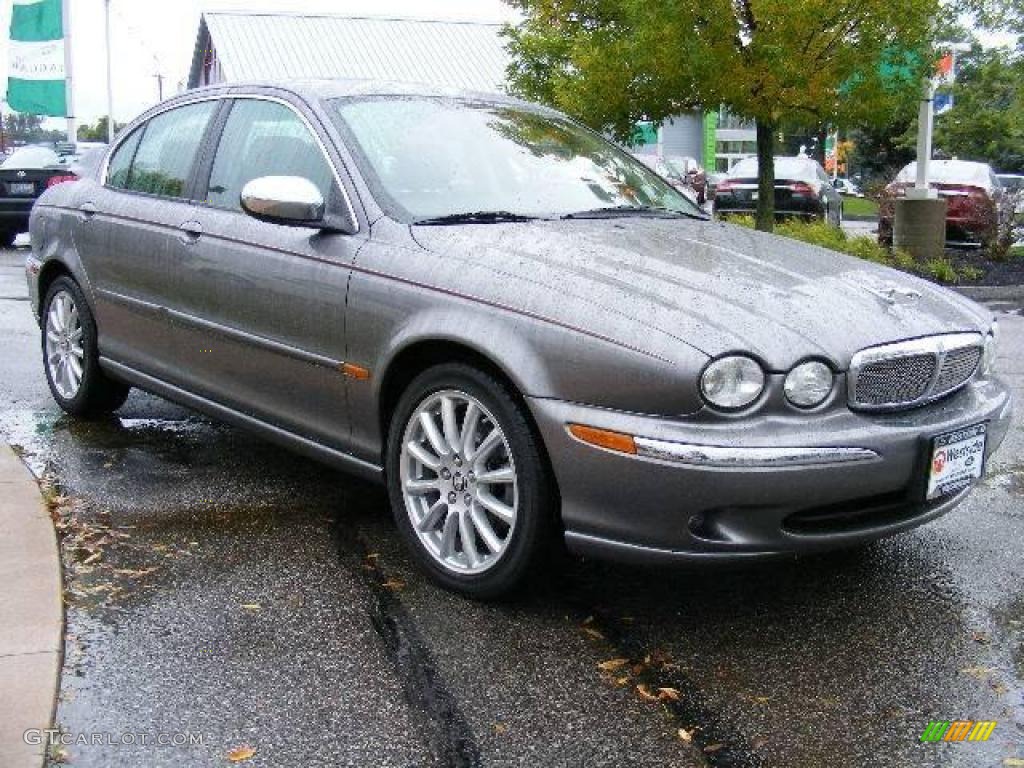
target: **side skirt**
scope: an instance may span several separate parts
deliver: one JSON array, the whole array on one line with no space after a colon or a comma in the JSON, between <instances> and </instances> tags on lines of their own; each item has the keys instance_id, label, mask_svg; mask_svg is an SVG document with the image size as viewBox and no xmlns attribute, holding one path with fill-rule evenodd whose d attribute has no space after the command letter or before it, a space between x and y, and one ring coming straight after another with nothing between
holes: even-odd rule
<instances>
[{"instance_id":1,"label":"side skirt","mask_svg":"<svg viewBox=\"0 0 1024 768\"><path fill-rule=\"evenodd\" d=\"M326 446L172 385L102 356L99 361L102 368L114 377L150 393L203 413L220 420L253 432L266 439L294 451L372 482L383 483L383 469L379 466Z\"/></svg>"}]
</instances>

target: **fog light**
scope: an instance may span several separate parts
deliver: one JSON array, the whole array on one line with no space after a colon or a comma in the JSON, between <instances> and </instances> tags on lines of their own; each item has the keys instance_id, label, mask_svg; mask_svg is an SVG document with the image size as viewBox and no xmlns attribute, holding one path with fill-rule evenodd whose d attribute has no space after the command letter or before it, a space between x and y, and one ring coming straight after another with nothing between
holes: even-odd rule
<instances>
[{"instance_id":1,"label":"fog light","mask_svg":"<svg viewBox=\"0 0 1024 768\"><path fill-rule=\"evenodd\" d=\"M786 397L794 405L804 408L810 408L818 405L825 401L833 389L834 379L832 371L825 363L818 361L809 361L794 367L786 377L784 387Z\"/></svg>"}]
</instances>

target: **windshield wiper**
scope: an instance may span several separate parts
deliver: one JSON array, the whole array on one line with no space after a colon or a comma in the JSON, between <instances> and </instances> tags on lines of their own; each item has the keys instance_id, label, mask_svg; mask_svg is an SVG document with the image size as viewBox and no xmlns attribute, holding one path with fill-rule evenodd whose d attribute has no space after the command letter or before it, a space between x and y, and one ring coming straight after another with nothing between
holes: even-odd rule
<instances>
[{"instance_id":1,"label":"windshield wiper","mask_svg":"<svg viewBox=\"0 0 1024 768\"><path fill-rule=\"evenodd\" d=\"M602 207L565 214L562 219L584 219L631 215L644 215L679 216L704 221L709 220L706 215L671 209L665 207L620 205L618 206Z\"/></svg>"},{"instance_id":2,"label":"windshield wiper","mask_svg":"<svg viewBox=\"0 0 1024 768\"><path fill-rule=\"evenodd\" d=\"M456 213L438 217L420 219L413 223L417 225L473 224L481 224L535 221L539 217L505 211L478 211L476 212L468 212Z\"/></svg>"}]
</instances>

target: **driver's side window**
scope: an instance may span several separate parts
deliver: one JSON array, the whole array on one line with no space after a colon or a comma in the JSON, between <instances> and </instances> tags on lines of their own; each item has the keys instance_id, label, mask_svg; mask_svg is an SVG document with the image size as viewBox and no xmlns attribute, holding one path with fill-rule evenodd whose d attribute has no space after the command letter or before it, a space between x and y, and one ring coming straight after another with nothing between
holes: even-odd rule
<instances>
[{"instance_id":1,"label":"driver's side window","mask_svg":"<svg viewBox=\"0 0 1024 768\"><path fill-rule=\"evenodd\" d=\"M236 99L233 104L218 146L208 187L207 202L216 207L241 210L240 200L243 187L251 180L265 176L299 176L307 179L318 187L325 200L330 200L334 181L333 173L320 146L303 120L290 108L277 102L253 99Z\"/></svg>"}]
</instances>

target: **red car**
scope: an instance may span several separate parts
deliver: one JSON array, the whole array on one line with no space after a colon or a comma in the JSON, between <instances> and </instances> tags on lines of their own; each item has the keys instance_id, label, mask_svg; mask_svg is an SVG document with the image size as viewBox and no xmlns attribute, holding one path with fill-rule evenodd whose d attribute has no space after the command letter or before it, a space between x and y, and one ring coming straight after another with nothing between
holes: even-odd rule
<instances>
[{"instance_id":1,"label":"red car","mask_svg":"<svg viewBox=\"0 0 1024 768\"><path fill-rule=\"evenodd\" d=\"M929 163L928 183L930 187L937 190L939 196L947 200L946 229L946 242L985 244L995 232L1003 197L1001 186L990 166L983 163L955 160L934 160ZM906 191L916 183L917 163L912 162L901 170L894 180L886 188L881 201L879 217L879 242L891 246L893 239L894 200L906 196Z\"/></svg>"}]
</instances>

